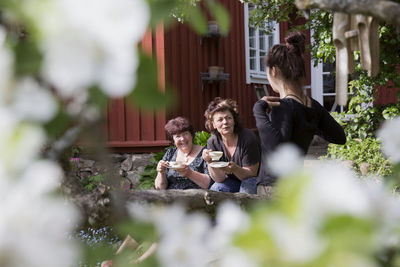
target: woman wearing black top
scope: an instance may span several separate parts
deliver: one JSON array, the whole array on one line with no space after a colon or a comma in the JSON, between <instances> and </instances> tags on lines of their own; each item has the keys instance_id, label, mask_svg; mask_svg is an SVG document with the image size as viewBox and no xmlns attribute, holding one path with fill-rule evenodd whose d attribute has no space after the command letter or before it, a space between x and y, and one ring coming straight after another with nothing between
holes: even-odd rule
<instances>
[{"instance_id":1,"label":"woman wearing black top","mask_svg":"<svg viewBox=\"0 0 400 267\"><path fill-rule=\"evenodd\" d=\"M305 50L305 38L303 34L298 32L291 34L285 38L286 44L282 44L274 45L270 50L266 58L267 72L267 76L271 86L275 92L279 93L279 97L264 97L255 103L253 110L262 145L262 158L260 171L258 181L258 193L268 190L264 186L270 186L274 183L276 178L270 175L265 162L268 154L275 149L278 144L285 142L290 142L297 145L305 155L315 134L322 136L327 141L338 144L343 144L347 141L343 129L318 102L304 94L302 88L306 75L304 62L302 56Z\"/></svg>"}]
</instances>

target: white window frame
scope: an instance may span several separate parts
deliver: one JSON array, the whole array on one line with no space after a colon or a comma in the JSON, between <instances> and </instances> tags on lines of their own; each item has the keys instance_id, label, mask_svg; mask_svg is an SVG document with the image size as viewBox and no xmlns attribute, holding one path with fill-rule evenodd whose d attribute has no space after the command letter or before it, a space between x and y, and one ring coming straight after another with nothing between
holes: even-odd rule
<instances>
[{"instance_id":1,"label":"white window frame","mask_svg":"<svg viewBox=\"0 0 400 267\"><path fill-rule=\"evenodd\" d=\"M246 73L246 83L249 84L254 83L265 84L269 84L266 73L265 71L253 70L250 69L250 55L249 32L249 12L248 3L244 3L244 19L245 41L245 51ZM273 40L273 44L277 44L280 43L279 28L279 24L273 22L274 30L272 34ZM260 29L255 29L256 35L256 58L257 66L259 66L260 59L259 56L259 45L258 38ZM269 48L267 48L266 55L268 52Z\"/></svg>"}]
</instances>

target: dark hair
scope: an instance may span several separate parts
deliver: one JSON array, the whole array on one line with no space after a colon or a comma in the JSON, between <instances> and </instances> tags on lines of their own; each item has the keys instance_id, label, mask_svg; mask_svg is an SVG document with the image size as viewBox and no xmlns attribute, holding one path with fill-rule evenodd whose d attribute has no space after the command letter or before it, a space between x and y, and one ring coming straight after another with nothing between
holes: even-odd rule
<instances>
[{"instance_id":1,"label":"dark hair","mask_svg":"<svg viewBox=\"0 0 400 267\"><path fill-rule=\"evenodd\" d=\"M181 117L176 117L176 118L169 120L165 126L166 127L164 127L168 137L172 142L173 140L173 135L182 133L186 131L190 132L193 138L194 136L194 130L193 126L189 123L188 119Z\"/></svg>"},{"instance_id":2,"label":"dark hair","mask_svg":"<svg viewBox=\"0 0 400 267\"><path fill-rule=\"evenodd\" d=\"M234 126L234 133L239 133L240 128L241 130L241 125L239 119L238 107L237 102L231 99L224 99L220 97L216 97L213 101L210 102L206 110L204 115L206 120L205 122L205 126L207 130L215 134L217 133L217 131L213 126L213 117L216 112L221 112L228 111L232 114L234 121L235 125Z\"/></svg>"},{"instance_id":3,"label":"dark hair","mask_svg":"<svg viewBox=\"0 0 400 267\"><path fill-rule=\"evenodd\" d=\"M303 33L298 32L294 32L285 37L285 44L278 44L273 46L270 50L267 56L265 62L268 68L277 67L285 79L296 82L301 82L302 79L306 77L305 64L304 65L303 55L305 51L305 37Z\"/></svg>"}]
</instances>

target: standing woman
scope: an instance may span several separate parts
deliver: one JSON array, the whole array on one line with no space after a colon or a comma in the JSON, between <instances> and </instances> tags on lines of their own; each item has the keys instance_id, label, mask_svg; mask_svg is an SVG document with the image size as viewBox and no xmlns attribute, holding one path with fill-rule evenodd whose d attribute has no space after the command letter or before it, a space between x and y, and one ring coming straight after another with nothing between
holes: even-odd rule
<instances>
[{"instance_id":1,"label":"standing woman","mask_svg":"<svg viewBox=\"0 0 400 267\"><path fill-rule=\"evenodd\" d=\"M204 160L208 162L208 169L211 176L215 182L210 189L212 190L226 192L237 192L256 193L256 177L258 173L260 158L260 149L255 134L248 129L241 127L239 123L239 117L237 104L234 100L217 97L209 104L205 114L206 121L205 126L213 135L208 139L207 150L202 151ZM222 151L224 156L219 160L229 162L227 167L220 168L215 168L210 166L212 160L209 154L210 151Z\"/></svg>"},{"instance_id":2,"label":"standing woman","mask_svg":"<svg viewBox=\"0 0 400 267\"><path fill-rule=\"evenodd\" d=\"M274 92L279 93L279 97L264 97L255 103L253 110L261 141L262 151L262 162L258 182L258 193L263 195L263 191L270 191L266 186L272 186L276 178L270 175L265 162L268 154L275 149L278 144L285 142L291 142L297 146L305 155L315 134L319 135L329 142L343 145L346 141L346 137L343 129L328 112L325 108L312 98L305 95L302 89L306 76L303 54L305 50L305 37L302 33L296 32L289 35L285 39L285 44L278 44L273 46L266 57L267 73L268 80Z\"/></svg>"},{"instance_id":3,"label":"standing woman","mask_svg":"<svg viewBox=\"0 0 400 267\"><path fill-rule=\"evenodd\" d=\"M208 189L213 182L208 174L207 164L202 157L202 153L205 147L193 144L194 130L188 120L182 117L178 117L168 121L165 127L167 135L175 145L175 147L168 149L162 160L160 160L157 166L157 176L155 180L155 189ZM170 168L169 163L171 161L183 163L176 169Z\"/></svg>"}]
</instances>

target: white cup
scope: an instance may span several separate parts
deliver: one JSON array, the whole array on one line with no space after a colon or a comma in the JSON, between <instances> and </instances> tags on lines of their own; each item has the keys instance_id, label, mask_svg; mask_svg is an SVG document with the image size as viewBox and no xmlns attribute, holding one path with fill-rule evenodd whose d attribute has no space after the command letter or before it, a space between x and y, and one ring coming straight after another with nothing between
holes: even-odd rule
<instances>
[{"instance_id":1,"label":"white cup","mask_svg":"<svg viewBox=\"0 0 400 267\"><path fill-rule=\"evenodd\" d=\"M222 157L223 153L222 151L210 151L209 154L212 160L213 161L217 161Z\"/></svg>"},{"instance_id":2,"label":"white cup","mask_svg":"<svg viewBox=\"0 0 400 267\"><path fill-rule=\"evenodd\" d=\"M170 161L169 163L169 167L172 168L182 168L183 166L183 162L179 161Z\"/></svg>"}]
</instances>

